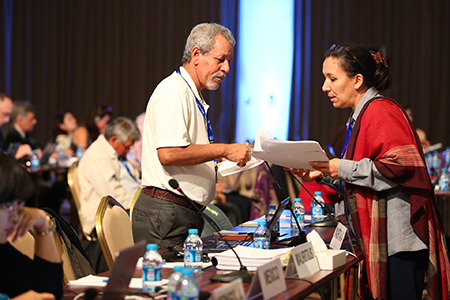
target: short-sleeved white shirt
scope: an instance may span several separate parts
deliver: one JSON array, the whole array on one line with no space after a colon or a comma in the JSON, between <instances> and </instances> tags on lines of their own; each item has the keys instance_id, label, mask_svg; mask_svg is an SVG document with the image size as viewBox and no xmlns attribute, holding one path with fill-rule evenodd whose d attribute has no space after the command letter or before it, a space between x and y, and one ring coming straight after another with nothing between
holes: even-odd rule
<instances>
[{"instance_id":1,"label":"short-sleeved white shirt","mask_svg":"<svg viewBox=\"0 0 450 300\"><path fill-rule=\"evenodd\" d=\"M211 161L197 165L184 167L176 166L162 166L158 158L157 149L161 147L181 147L193 144L209 144L206 120L197 106L195 96L202 103L206 113L209 107L197 90L193 81L185 69L180 66L180 71L183 78L176 72L163 80L156 88L151 96L147 106L142 139L142 185L147 186L153 186L168 190L178 194L181 194L169 186L169 179L176 179L184 193L191 199L205 205L209 204L215 196L215 163Z\"/></svg>"}]
</instances>

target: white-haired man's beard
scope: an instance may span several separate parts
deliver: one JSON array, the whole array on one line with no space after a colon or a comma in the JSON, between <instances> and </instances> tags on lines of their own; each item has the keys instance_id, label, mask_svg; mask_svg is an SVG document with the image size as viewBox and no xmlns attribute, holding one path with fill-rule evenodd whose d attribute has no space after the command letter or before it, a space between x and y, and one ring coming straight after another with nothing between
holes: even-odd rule
<instances>
[{"instance_id":1,"label":"white-haired man's beard","mask_svg":"<svg viewBox=\"0 0 450 300\"><path fill-rule=\"evenodd\" d=\"M213 74L209 80L206 85L206 88L209 90L216 90L218 89L221 82L225 79L226 75L226 73L222 72L218 72L214 74ZM218 77L220 77L220 82L215 82L214 79Z\"/></svg>"}]
</instances>

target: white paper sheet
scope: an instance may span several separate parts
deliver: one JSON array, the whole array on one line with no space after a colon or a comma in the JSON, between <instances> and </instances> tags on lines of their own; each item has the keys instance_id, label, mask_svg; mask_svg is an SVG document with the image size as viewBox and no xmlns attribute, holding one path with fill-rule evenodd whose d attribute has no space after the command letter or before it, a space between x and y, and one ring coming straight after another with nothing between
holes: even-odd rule
<instances>
[{"instance_id":1,"label":"white paper sheet","mask_svg":"<svg viewBox=\"0 0 450 300\"><path fill-rule=\"evenodd\" d=\"M308 163L314 161L328 161L328 158L325 152L321 147L319 143L315 141L285 141L273 139L270 133L261 128L258 128L255 138L255 147L251 154L255 157L284 167L300 169L311 169Z\"/></svg>"},{"instance_id":2,"label":"white paper sheet","mask_svg":"<svg viewBox=\"0 0 450 300\"><path fill-rule=\"evenodd\" d=\"M264 163L264 161L260 161L253 157L252 157L250 161L243 167L239 167L236 162L233 162L228 160L222 161L219 165L218 171L222 176L226 176L241 172L255 167L260 165L260 164Z\"/></svg>"},{"instance_id":3,"label":"white paper sheet","mask_svg":"<svg viewBox=\"0 0 450 300\"><path fill-rule=\"evenodd\" d=\"M69 286L86 286L105 287L107 283L108 279L108 277L97 276L93 275L89 275L75 280L73 280L69 281ZM142 278L132 278L129 285L130 288L142 288ZM164 279L163 281L162 279L161 285L167 284L168 280Z\"/></svg>"}]
</instances>

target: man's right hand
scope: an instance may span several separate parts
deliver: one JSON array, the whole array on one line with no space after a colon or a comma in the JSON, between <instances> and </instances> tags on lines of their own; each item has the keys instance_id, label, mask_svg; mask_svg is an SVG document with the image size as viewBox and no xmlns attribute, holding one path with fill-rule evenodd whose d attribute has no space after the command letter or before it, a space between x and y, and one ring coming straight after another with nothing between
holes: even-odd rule
<instances>
[{"instance_id":1,"label":"man's right hand","mask_svg":"<svg viewBox=\"0 0 450 300\"><path fill-rule=\"evenodd\" d=\"M25 156L30 156L34 153L33 152L29 144L23 144L19 146L17 151L14 158L19 159Z\"/></svg>"},{"instance_id":2,"label":"man's right hand","mask_svg":"<svg viewBox=\"0 0 450 300\"><path fill-rule=\"evenodd\" d=\"M226 146L226 152L224 156L225 159L239 163L238 164L238 166L243 167L245 166L247 162L251 160L251 149L246 143L245 145L237 143L233 143L235 144L230 144Z\"/></svg>"}]
</instances>

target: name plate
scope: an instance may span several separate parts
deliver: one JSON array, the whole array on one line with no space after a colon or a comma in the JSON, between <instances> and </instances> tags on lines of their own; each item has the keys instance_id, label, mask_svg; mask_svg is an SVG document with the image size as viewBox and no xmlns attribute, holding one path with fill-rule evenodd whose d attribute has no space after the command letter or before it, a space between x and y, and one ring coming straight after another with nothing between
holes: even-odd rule
<instances>
[{"instance_id":1,"label":"name plate","mask_svg":"<svg viewBox=\"0 0 450 300\"><path fill-rule=\"evenodd\" d=\"M312 274L320 270L318 262L311 242L307 242L292 249L290 255L288 265L286 271L286 277L296 277L303 278Z\"/></svg>"},{"instance_id":2,"label":"name plate","mask_svg":"<svg viewBox=\"0 0 450 300\"><path fill-rule=\"evenodd\" d=\"M212 295L214 300L246 300L245 296L242 279L238 278L228 284L213 291Z\"/></svg>"},{"instance_id":3,"label":"name plate","mask_svg":"<svg viewBox=\"0 0 450 300\"><path fill-rule=\"evenodd\" d=\"M345 237L347 232L347 228L341 223L339 221L338 224L334 232L332 239L330 243L330 248L336 250L340 250Z\"/></svg>"},{"instance_id":4,"label":"name plate","mask_svg":"<svg viewBox=\"0 0 450 300\"><path fill-rule=\"evenodd\" d=\"M247 299L252 299L258 297L262 293L264 300L269 299L283 292L287 289L282 267L280 259L276 258L270 262L258 268L254 277L252 281L248 292Z\"/></svg>"}]
</instances>

